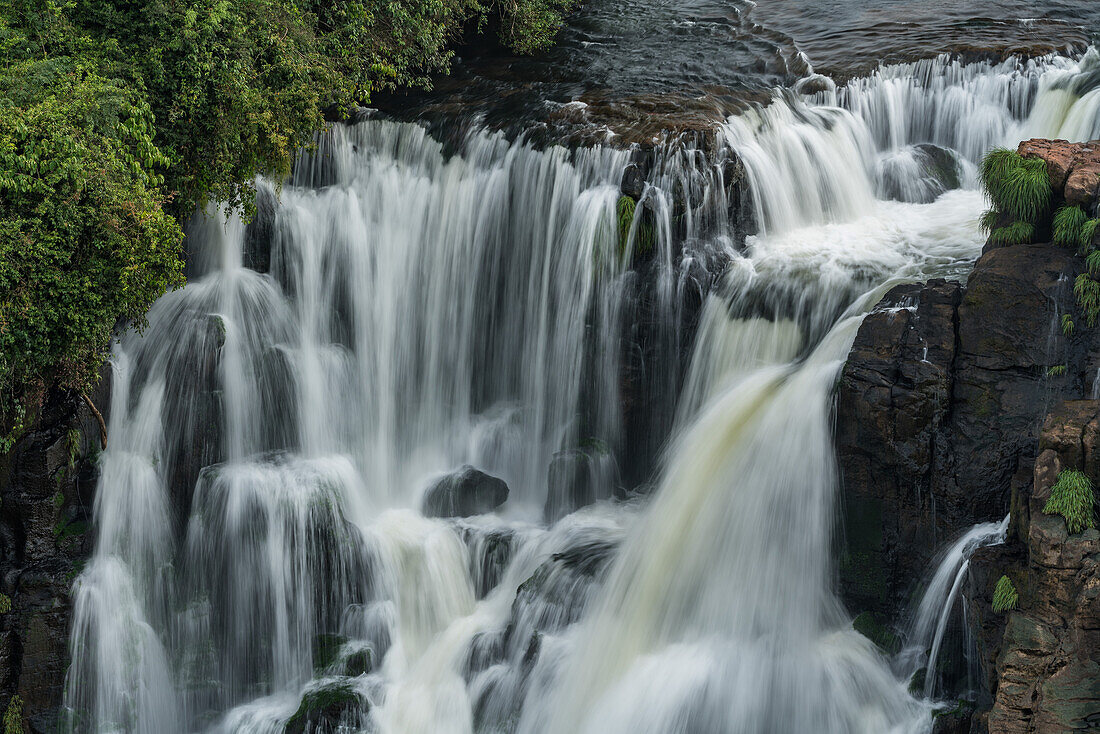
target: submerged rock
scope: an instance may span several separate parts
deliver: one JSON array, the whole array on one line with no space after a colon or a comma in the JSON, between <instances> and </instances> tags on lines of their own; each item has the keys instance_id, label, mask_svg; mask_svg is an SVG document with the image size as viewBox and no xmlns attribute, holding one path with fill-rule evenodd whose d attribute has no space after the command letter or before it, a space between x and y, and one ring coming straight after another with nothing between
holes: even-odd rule
<instances>
[{"instance_id":1,"label":"submerged rock","mask_svg":"<svg viewBox=\"0 0 1100 734\"><path fill-rule=\"evenodd\" d=\"M613 460L606 446L598 442L592 442L584 447L555 453L548 470L548 491L544 511L547 521L553 522L580 508L611 496L611 487L613 476Z\"/></svg>"},{"instance_id":2,"label":"submerged rock","mask_svg":"<svg viewBox=\"0 0 1100 734\"><path fill-rule=\"evenodd\" d=\"M465 517L487 513L492 511L507 501L509 493L508 485L502 480L480 471L469 465L465 465L461 469L446 476L434 484L426 493L423 503L423 515L430 517Z\"/></svg>"}]
</instances>

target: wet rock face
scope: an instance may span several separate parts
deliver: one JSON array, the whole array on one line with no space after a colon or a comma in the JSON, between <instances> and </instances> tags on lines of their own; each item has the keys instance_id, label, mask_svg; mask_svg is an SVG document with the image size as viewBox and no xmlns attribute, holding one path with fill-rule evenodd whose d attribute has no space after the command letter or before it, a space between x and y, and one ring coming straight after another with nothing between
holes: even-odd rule
<instances>
[{"instance_id":1,"label":"wet rock face","mask_svg":"<svg viewBox=\"0 0 1100 734\"><path fill-rule=\"evenodd\" d=\"M974 523L1002 518L1009 510L1012 491L1028 481L1043 417L1057 401L1090 393L1100 350L1100 334L1084 327L1067 336L1058 325L1062 313L1074 313L1072 282L1082 264L1070 251L1048 245L1021 245L990 250L979 259L965 287L941 281L895 287L861 326L840 381L837 405L836 438L843 493L843 524L840 552L841 588L852 612L871 611L894 620L907 603L939 547Z\"/></svg>"},{"instance_id":2,"label":"wet rock face","mask_svg":"<svg viewBox=\"0 0 1100 734\"><path fill-rule=\"evenodd\" d=\"M988 718L989 731L1008 734L1036 732L1040 734L1091 729L1100 725L1100 535L1095 528L1071 536L1062 517L1041 513L1059 473L1066 468L1084 471L1094 483L1100 481L1100 401L1082 400L1060 403L1045 420L1030 482L1018 490L1014 508L1015 543L1010 543L1008 553L977 556L970 563L976 570L968 615L983 622L977 631L980 648L987 653L983 661L994 698ZM1018 609L996 616L988 605L992 586L1003 573L1012 579L1020 595Z\"/></svg>"},{"instance_id":3,"label":"wet rock face","mask_svg":"<svg viewBox=\"0 0 1100 734\"><path fill-rule=\"evenodd\" d=\"M6 458L0 480L0 591L8 601L0 600L0 651L0 708L6 711L14 694L22 700L22 723L24 732L56 732L69 656L69 630L71 614L71 586L91 551L90 525L97 473L94 460L102 446L99 423L82 399L73 393L49 393L37 419ZM106 416L109 398L109 380L103 379L98 390L88 397Z\"/></svg>"},{"instance_id":4,"label":"wet rock face","mask_svg":"<svg viewBox=\"0 0 1100 734\"><path fill-rule=\"evenodd\" d=\"M442 478L428 490L423 503L423 515L430 517L466 517L491 512L507 500L509 492L507 485L504 481L466 465L459 470Z\"/></svg>"},{"instance_id":5,"label":"wet rock face","mask_svg":"<svg viewBox=\"0 0 1100 734\"><path fill-rule=\"evenodd\" d=\"M886 295L876 311L865 319L854 343L839 386L836 437L843 483L844 538L840 561L843 590L852 610L883 612L901 595L903 582L922 570L908 549L932 545L933 530L924 522L913 523L914 516L923 518L923 500L931 488L935 444L950 405L957 337L956 322L961 295L960 285L940 280L925 284L898 285Z\"/></svg>"}]
</instances>

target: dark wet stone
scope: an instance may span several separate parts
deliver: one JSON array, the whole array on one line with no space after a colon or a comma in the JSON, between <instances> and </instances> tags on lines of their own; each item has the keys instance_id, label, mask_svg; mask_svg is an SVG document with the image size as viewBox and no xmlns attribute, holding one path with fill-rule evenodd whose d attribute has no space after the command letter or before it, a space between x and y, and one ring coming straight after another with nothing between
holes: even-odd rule
<instances>
[{"instance_id":1,"label":"dark wet stone","mask_svg":"<svg viewBox=\"0 0 1100 734\"><path fill-rule=\"evenodd\" d=\"M428 490L423 503L423 512L426 517L466 517L491 512L507 500L509 492L507 485L504 481L466 465L459 470L442 478Z\"/></svg>"}]
</instances>

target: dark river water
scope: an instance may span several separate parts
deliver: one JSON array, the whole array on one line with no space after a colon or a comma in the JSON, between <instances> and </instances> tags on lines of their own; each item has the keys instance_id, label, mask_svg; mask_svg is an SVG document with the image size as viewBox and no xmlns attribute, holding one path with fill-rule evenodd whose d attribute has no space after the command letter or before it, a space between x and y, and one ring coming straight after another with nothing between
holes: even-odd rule
<instances>
[{"instance_id":1,"label":"dark river water","mask_svg":"<svg viewBox=\"0 0 1100 734\"><path fill-rule=\"evenodd\" d=\"M869 72L881 63L925 58L943 53L998 60L1014 54L1034 56L1057 51L1081 51L1100 28L1100 3L1093 0L760 0L757 4L747 0L588 0L570 18L554 49L534 57L513 57L496 48L472 45L460 50L451 75L439 78L433 92L379 99L382 107L406 116L447 122L450 128L458 117L492 127L529 129L533 120L546 127L554 138L579 133L599 140L599 130L608 128L638 139L650 139L660 131L706 127L750 102L765 99L773 88L791 85L814 71L839 81Z\"/></svg>"}]
</instances>

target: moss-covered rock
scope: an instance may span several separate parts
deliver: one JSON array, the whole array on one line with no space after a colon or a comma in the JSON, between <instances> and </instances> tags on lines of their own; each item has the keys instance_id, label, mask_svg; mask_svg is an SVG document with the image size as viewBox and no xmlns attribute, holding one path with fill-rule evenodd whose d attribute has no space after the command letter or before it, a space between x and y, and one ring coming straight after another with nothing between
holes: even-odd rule
<instances>
[{"instance_id":1,"label":"moss-covered rock","mask_svg":"<svg viewBox=\"0 0 1100 734\"><path fill-rule=\"evenodd\" d=\"M348 679L327 679L306 690L298 708L288 720L284 729L285 734L325 734L338 731L342 726L354 731L361 729L365 725L369 711L369 703Z\"/></svg>"}]
</instances>

